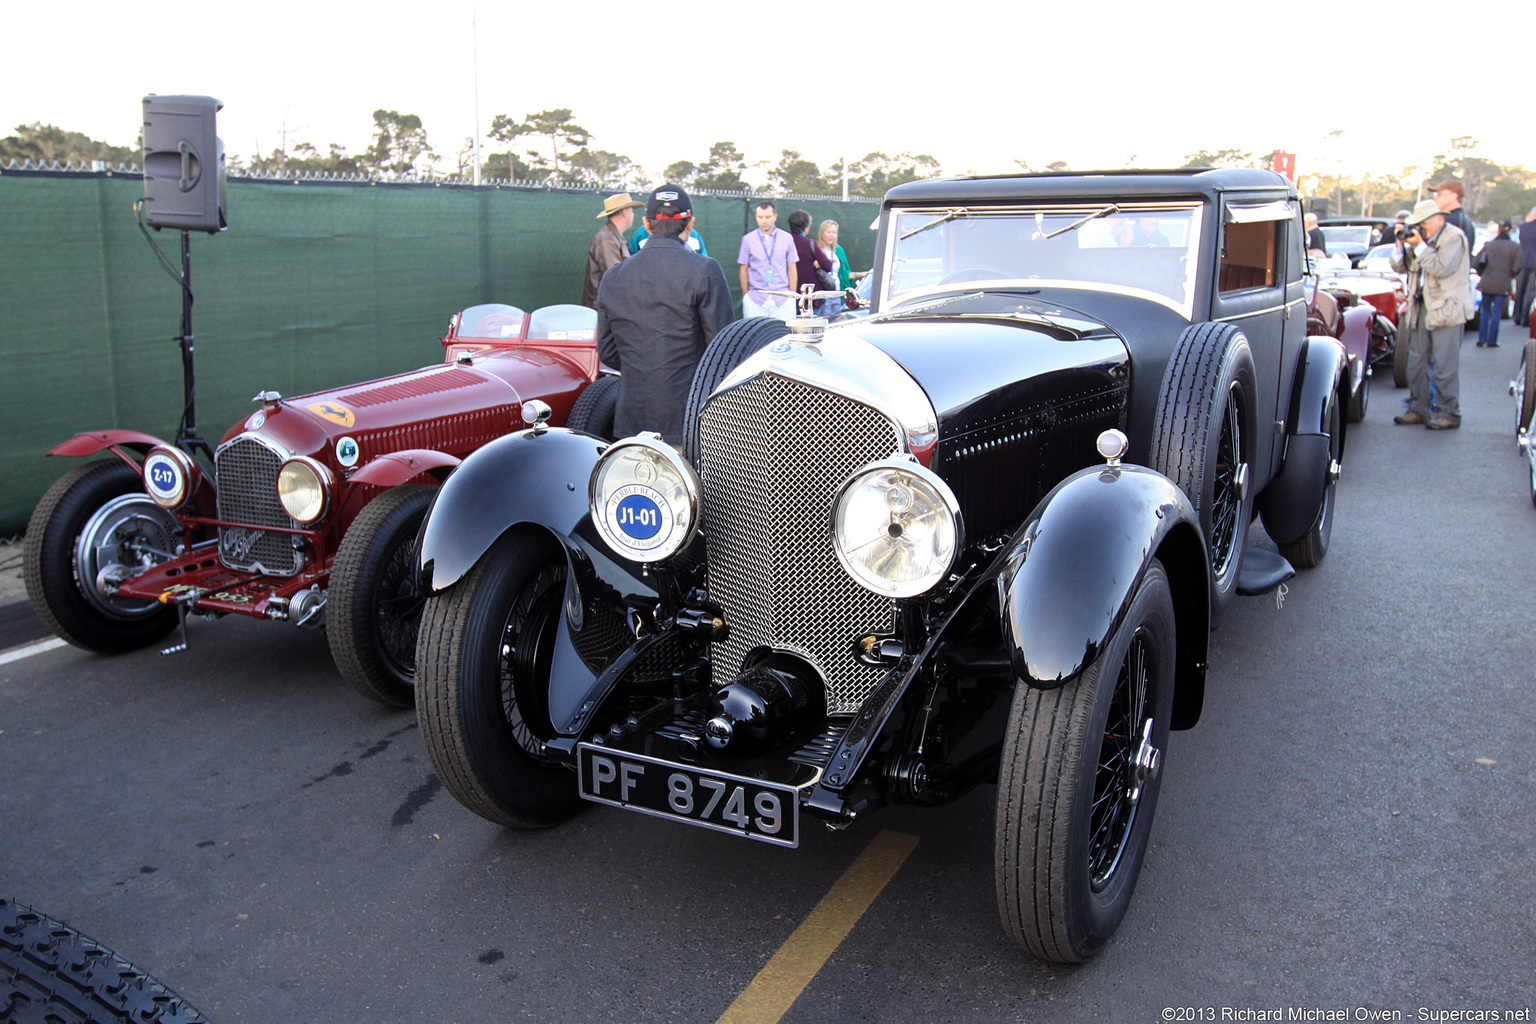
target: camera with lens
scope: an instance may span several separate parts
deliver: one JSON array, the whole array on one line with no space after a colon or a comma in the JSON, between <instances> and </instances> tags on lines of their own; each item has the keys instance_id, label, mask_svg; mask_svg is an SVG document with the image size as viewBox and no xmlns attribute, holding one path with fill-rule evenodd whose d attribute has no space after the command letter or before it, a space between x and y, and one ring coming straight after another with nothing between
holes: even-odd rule
<instances>
[{"instance_id":1,"label":"camera with lens","mask_svg":"<svg viewBox=\"0 0 1536 1024\"><path fill-rule=\"evenodd\" d=\"M1396 225L1393 230L1393 236L1396 241L1401 242L1416 233L1418 229L1416 225Z\"/></svg>"}]
</instances>

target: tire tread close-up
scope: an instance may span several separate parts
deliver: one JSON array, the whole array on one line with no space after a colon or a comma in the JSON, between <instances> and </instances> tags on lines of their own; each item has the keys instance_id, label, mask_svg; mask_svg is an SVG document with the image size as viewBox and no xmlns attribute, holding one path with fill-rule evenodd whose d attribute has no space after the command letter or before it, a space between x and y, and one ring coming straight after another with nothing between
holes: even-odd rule
<instances>
[{"instance_id":1,"label":"tire tread close-up","mask_svg":"<svg viewBox=\"0 0 1536 1024\"><path fill-rule=\"evenodd\" d=\"M1070 802L1077 774L1072 767L1081 763L1081 729L1058 728L1058 719L1070 720L1081 711L1082 702L1072 700L1079 686L1071 684L1051 691L1036 691L1029 700L1015 700L1008 725L1009 735L1022 737L1013 757L1005 757L999 771L999 824L994 843L999 873L999 910L1006 934L1037 957L1056 962L1080 962L1087 958L1071 949L1066 933L1066 907L1069 866L1057 855L1058 831L1067 827L1061 806L1063 799ZM1040 765L1063 765L1061 771L1040 771ZM1010 832L1018 835L1016 844L1005 839ZM1028 899L1023 894L1038 894L1044 898ZM1030 829L1029 824L1038 816L1039 825Z\"/></svg>"},{"instance_id":2,"label":"tire tread close-up","mask_svg":"<svg viewBox=\"0 0 1536 1024\"><path fill-rule=\"evenodd\" d=\"M401 543L414 545L415 536L437 489L432 485L407 485L389 489L373 499L351 523L336 553L329 582L327 634L333 657L344 679L362 696L386 705L408 709L414 705L414 671L406 673L393 666L382 648L377 625L382 569ZM414 667L414 650L409 663Z\"/></svg>"},{"instance_id":3,"label":"tire tread close-up","mask_svg":"<svg viewBox=\"0 0 1536 1024\"><path fill-rule=\"evenodd\" d=\"M206 1018L174 991L106 947L59 921L48 917L10 899L0 898L0 1021L41 1022L48 1024L206 1024Z\"/></svg>"},{"instance_id":4,"label":"tire tread close-up","mask_svg":"<svg viewBox=\"0 0 1536 1024\"><path fill-rule=\"evenodd\" d=\"M589 433L612 441L614 433L614 421L618 398L619 378L608 374L600 374L596 380L586 386L577 398L565 423L568 428Z\"/></svg>"}]
</instances>

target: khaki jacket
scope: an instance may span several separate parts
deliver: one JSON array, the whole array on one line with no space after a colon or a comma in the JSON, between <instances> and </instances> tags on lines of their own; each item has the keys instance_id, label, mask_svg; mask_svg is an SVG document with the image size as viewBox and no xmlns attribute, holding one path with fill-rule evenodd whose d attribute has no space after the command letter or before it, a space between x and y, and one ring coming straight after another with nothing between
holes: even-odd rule
<instances>
[{"instance_id":1,"label":"khaki jacket","mask_svg":"<svg viewBox=\"0 0 1536 1024\"><path fill-rule=\"evenodd\" d=\"M1473 316L1475 309L1471 291L1469 245L1466 235L1458 228L1446 222L1432 238L1399 254L1396 250L1391 259L1393 269L1408 275L1407 289L1410 299L1402 326L1411 329L1421 325L1428 330L1462 325Z\"/></svg>"}]
</instances>

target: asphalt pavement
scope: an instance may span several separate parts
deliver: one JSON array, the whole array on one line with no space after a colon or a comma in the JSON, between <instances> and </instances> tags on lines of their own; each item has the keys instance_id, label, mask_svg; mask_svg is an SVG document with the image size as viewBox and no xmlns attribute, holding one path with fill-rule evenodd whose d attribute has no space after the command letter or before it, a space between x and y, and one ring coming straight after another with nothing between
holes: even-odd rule
<instances>
[{"instance_id":1,"label":"asphalt pavement","mask_svg":"<svg viewBox=\"0 0 1536 1024\"><path fill-rule=\"evenodd\" d=\"M1378 377L1365 423L1350 426L1331 549L1323 565L1294 579L1282 595L1240 600L1213 637L1205 715L1195 729L1172 736L1151 847L1131 911L1113 942L1090 964L1072 969L1038 963L1007 942L997 921L992 878L993 787L985 786L946 808L893 808L841 833L807 822L800 850L786 851L599 806L548 832L505 831L470 814L439 786L410 713L374 707L340 681L322 636L250 621L193 622L190 652L165 658L152 649L109 659L62 647L0 664L0 891L79 928L168 983L217 1024L544 1021L717 1021L885 829L917 843L781 1018L786 1022L1117 1021L1279 1019L1527 1019L1434 1016L1452 1010L1526 1011L1536 1000L1535 678L1526 584L1536 577L1536 524L1507 390L1524 334L1506 323L1502 348L1462 350L1463 428L1439 433L1391 424L1405 394Z\"/></svg>"}]
</instances>

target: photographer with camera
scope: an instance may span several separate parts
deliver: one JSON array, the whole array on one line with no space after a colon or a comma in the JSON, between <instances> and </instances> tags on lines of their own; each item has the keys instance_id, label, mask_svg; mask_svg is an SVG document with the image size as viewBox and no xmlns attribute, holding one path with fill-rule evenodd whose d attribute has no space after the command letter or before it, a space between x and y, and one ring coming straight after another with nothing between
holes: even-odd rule
<instances>
[{"instance_id":1,"label":"photographer with camera","mask_svg":"<svg viewBox=\"0 0 1536 1024\"><path fill-rule=\"evenodd\" d=\"M1407 372L1410 394L1408 411L1393 418L1400 425L1422 424L1433 431L1459 428L1459 351L1465 322L1471 317L1474 309L1470 286L1470 242L1463 231L1450 223L1434 199L1416 203L1397 242L1390 262L1395 271L1408 274L1409 304L1400 327L1399 344L1403 344L1401 328L1406 327L1408 350ZM1436 403L1430 404L1430 360L1433 356Z\"/></svg>"}]
</instances>

